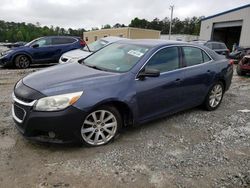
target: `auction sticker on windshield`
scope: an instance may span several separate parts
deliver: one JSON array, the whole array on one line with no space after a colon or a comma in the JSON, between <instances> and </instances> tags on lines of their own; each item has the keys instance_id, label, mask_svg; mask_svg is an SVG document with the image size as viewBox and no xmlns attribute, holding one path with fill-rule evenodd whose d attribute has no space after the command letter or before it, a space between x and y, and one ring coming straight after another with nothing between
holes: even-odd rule
<instances>
[{"instance_id":1,"label":"auction sticker on windshield","mask_svg":"<svg viewBox=\"0 0 250 188\"><path fill-rule=\"evenodd\" d=\"M131 50L127 52L127 53L136 57L140 57L144 55L145 54L138 51L134 50Z\"/></svg>"}]
</instances>

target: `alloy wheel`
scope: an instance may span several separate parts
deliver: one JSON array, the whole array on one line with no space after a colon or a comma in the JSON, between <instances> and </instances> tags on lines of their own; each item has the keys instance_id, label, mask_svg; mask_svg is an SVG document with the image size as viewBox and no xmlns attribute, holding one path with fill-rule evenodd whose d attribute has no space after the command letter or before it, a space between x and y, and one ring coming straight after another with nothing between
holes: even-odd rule
<instances>
[{"instance_id":1,"label":"alloy wheel","mask_svg":"<svg viewBox=\"0 0 250 188\"><path fill-rule=\"evenodd\" d=\"M29 58L25 55L20 55L16 57L15 60L15 65L17 68L24 69L29 67L31 62Z\"/></svg>"},{"instance_id":2,"label":"alloy wheel","mask_svg":"<svg viewBox=\"0 0 250 188\"><path fill-rule=\"evenodd\" d=\"M118 124L117 120L115 116L112 112L105 110L98 110L89 114L86 118L81 128L81 135L84 141L89 144L92 145L102 145L108 143L115 135L117 131Z\"/></svg>"},{"instance_id":3,"label":"alloy wheel","mask_svg":"<svg viewBox=\"0 0 250 188\"><path fill-rule=\"evenodd\" d=\"M223 93L223 89L221 84L218 84L214 85L214 86L210 93L209 100L209 104L212 108L216 108L220 103L222 99Z\"/></svg>"}]
</instances>

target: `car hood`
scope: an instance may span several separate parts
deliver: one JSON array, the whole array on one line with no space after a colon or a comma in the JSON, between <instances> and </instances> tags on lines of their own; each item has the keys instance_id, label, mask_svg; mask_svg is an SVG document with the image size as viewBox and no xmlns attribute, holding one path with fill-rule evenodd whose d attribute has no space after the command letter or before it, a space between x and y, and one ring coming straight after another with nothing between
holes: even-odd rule
<instances>
[{"instance_id":1,"label":"car hood","mask_svg":"<svg viewBox=\"0 0 250 188\"><path fill-rule=\"evenodd\" d=\"M114 73L97 70L78 63L65 63L41 70L31 74L23 78L23 83L27 86L36 90L47 96L49 96L67 93L81 91L85 90L85 88L104 87L108 84L112 84L118 82L120 78L120 73Z\"/></svg>"},{"instance_id":2,"label":"car hood","mask_svg":"<svg viewBox=\"0 0 250 188\"><path fill-rule=\"evenodd\" d=\"M9 50L17 51L24 50L25 50L31 47L27 46L21 46L19 47L14 47Z\"/></svg>"},{"instance_id":3,"label":"car hood","mask_svg":"<svg viewBox=\"0 0 250 188\"><path fill-rule=\"evenodd\" d=\"M92 52L84 51L80 49L75 49L77 50L74 50L67 52L62 55L63 57L74 58L75 58L79 59L84 58L91 54L92 54Z\"/></svg>"}]
</instances>

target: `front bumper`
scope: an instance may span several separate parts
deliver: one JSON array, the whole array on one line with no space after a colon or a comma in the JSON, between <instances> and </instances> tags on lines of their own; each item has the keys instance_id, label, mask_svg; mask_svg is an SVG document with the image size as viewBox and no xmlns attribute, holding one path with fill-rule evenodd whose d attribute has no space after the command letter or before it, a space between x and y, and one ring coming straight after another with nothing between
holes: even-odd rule
<instances>
[{"instance_id":1,"label":"front bumper","mask_svg":"<svg viewBox=\"0 0 250 188\"><path fill-rule=\"evenodd\" d=\"M17 128L22 135L26 138L30 140L38 141L42 142L61 143L65 143L77 141L79 140L80 131L81 125L83 121L85 116L84 112L72 106L69 107L64 110L52 112L41 112L33 110L33 106L36 101L28 103L19 100L14 98L14 102L12 106L12 115L15 122Z\"/></svg>"},{"instance_id":2,"label":"front bumper","mask_svg":"<svg viewBox=\"0 0 250 188\"><path fill-rule=\"evenodd\" d=\"M0 58L0 66L12 66L12 62L8 59L10 58L8 58L4 56L3 56L1 57Z\"/></svg>"}]
</instances>

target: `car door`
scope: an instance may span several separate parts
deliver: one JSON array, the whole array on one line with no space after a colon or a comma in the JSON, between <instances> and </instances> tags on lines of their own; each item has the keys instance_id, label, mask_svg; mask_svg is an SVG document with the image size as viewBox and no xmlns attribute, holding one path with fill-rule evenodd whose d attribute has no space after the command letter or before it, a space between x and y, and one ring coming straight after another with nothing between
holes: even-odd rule
<instances>
[{"instance_id":1,"label":"car door","mask_svg":"<svg viewBox=\"0 0 250 188\"><path fill-rule=\"evenodd\" d=\"M63 53L64 53L70 50L75 49L73 45L72 45L75 41L76 43L76 39L64 37L54 37L52 40L52 44L54 49L54 53L53 57L55 61L58 61Z\"/></svg>"},{"instance_id":2,"label":"car door","mask_svg":"<svg viewBox=\"0 0 250 188\"><path fill-rule=\"evenodd\" d=\"M34 60L39 63L40 62L48 61L53 56L54 50L52 45L52 41L50 37L44 38L42 38L35 42L31 45L32 51L31 49L31 54Z\"/></svg>"},{"instance_id":3,"label":"car door","mask_svg":"<svg viewBox=\"0 0 250 188\"><path fill-rule=\"evenodd\" d=\"M212 60L210 56L203 50L197 47L189 46L183 46L182 48L183 58L183 62L185 67L183 70L183 85L184 89L182 94L181 97L182 102L183 100L184 107L190 107L198 105L202 103L207 93L209 87L211 83L212 78L215 74L212 67L213 66L211 62Z\"/></svg>"},{"instance_id":4,"label":"car door","mask_svg":"<svg viewBox=\"0 0 250 188\"><path fill-rule=\"evenodd\" d=\"M179 47L167 47L160 50L154 54L142 69L149 68L156 69L160 71L160 77L147 77L144 79L136 79L136 96L137 100L139 121L143 121L157 116L169 112L174 112L178 110L182 105L180 100L180 96L183 90L182 83L183 76L182 73L182 69L180 69L180 64Z\"/></svg>"}]
</instances>

